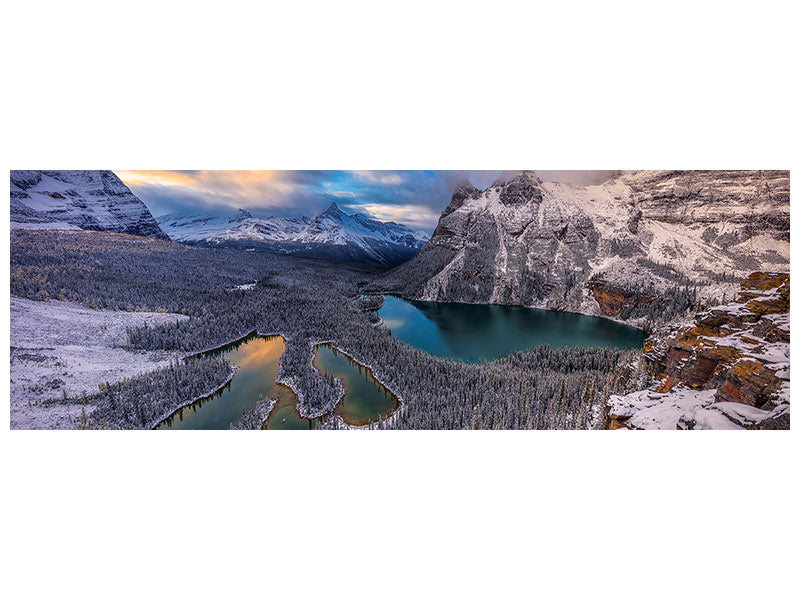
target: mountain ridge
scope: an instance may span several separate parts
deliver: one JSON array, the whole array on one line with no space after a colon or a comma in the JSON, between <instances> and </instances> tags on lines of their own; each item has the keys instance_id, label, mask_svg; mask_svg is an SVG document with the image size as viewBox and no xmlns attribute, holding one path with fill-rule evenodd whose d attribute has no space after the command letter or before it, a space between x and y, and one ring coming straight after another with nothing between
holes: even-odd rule
<instances>
[{"instance_id":1,"label":"mountain ridge","mask_svg":"<svg viewBox=\"0 0 800 600\"><path fill-rule=\"evenodd\" d=\"M402 224L380 221L359 213L347 214L333 201L326 209L314 217L276 217L256 218L243 210L235 217L217 217L197 215L163 215L156 220L173 241L192 245L216 247L256 248L288 254L368 262L388 266L393 266L413 256L428 238Z\"/></svg>"}]
</instances>

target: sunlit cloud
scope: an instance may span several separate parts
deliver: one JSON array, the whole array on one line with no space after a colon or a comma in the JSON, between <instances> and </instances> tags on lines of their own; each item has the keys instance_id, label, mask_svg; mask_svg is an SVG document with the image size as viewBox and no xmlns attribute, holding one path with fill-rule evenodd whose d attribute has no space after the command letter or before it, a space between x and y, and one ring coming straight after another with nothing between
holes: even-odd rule
<instances>
[{"instance_id":1,"label":"sunlit cloud","mask_svg":"<svg viewBox=\"0 0 800 600\"><path fill-rule=\"evenodd\" d=\"M343 190L337 190L327 189L326 192L327 194L336 198L347 198L351 199L359 197L359 194L353 191Z\"/></svg>"},{"instance_id":2,"label":"sunlit cloud","mask_svg":"<svg viewBox=\"0 0 800 600\"><path fill-rule=\"evenodd\" d=\"M136 171L130 170L115 171L115 173L127 186L146 185L179 186L192 186L196 182L190 174L178 171L167 171L145 170Z\"/></svg>"},{"instance_id":3,"label":"sunlit cloud","mask_svg":"<svg viewBox=\"0 0 800 600\"><path fill-rule=\"evenodd\" d=\"M371 203L363 204L348 204L343 206L344 209L355 212L360 212L366 214L382 221L392 221L405 224L415 229L430 229L438 220L440 213L426 206L409 204L405 205L398 205Z\"/></svg>"}]
</instances>

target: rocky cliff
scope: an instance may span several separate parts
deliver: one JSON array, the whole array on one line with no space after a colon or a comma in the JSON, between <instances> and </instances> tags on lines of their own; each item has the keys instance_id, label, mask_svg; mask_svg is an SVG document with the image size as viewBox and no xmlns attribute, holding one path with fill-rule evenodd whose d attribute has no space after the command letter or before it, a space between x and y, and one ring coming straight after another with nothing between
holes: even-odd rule
<instances>
[{"instance_id":1,"label":"rocky cliff","mask_svg":"<svg viewBox=\"0 0 800 600\"><path fill-rule=\"evenodd\" d=\"M720 298L735 291L735 281L755 269L789 270L789 174L785 171L650 171L624 172L600 185L581 186L541 181L532 170L503 176L483 191L465 182L456 188L430 240L416 257L380 278L371 289L399 293L415 299L512 304L602 315L631 321L644 314L651 300L678 288L697 290L700 298ZM656 302L650 312L659 312Z\"/></svg>"},{"instance_id":2,"label":"rocky cliff","mask_svg":"<svg viewBox=\"0 0 800 600\"><path fill-rule=\"evenodd\" d=\"M131 192L112 171L38 171L26 170L10 172L11 220L12 227L35 228L75 228L125 233L162 239L168 239L156 222L145 204Z\"/></svg>"},{"instance_id":3,"label":"rocky cliff","mask_svg":"<svg viewBox=\"0 0 800 600\"><path fill-rule=\"evenodd\" d=\"M651 382L644 390L623 396L612 396L609 409L610 427L687 429L704 428L789 428L789 274L755 272L742 281L736 301L698 313L690 322L672 324L657 332L646 341L643 366Z\"/></svg>"}]
</instances>

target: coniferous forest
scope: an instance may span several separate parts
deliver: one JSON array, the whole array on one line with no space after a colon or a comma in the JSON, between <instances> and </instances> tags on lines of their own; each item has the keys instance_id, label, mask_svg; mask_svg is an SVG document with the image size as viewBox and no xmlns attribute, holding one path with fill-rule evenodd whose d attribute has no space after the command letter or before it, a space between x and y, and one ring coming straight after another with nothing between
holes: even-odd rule
<instances>
[{"instance_id":1,"label":"coniferous forest","mask_svg":"<svg viewBox=\"0 0 800 600\"><path fill-rule=\"evenodd\" d=\"M541 345L488 363L470 364L432 356L401 341L376 323L381 299L361 297L361 290L374 274L374 267L235 250L192 248L159 240L100 232L14 231L11 246L11 295L38 300L61 299L100 309L179 313L190 317L180 322L128 329L127 350L177 350L188 356L234 341L250 333L283 336L287 346L280 360L280 379L298 395L300 416L321 419L320 427L340 427L339 421L327 418L343 396L340 379L320 373L312 364L313 346L320 342L330 342L361 364L370 367L376 378L400 399L400 408L394 414L375 420L370 427L409 429L503 429L507 428L558 429L602 428L608 395L633 390L641 376L636 365L638 352L601 348L551 349ZM88 405L84 427L150 428L178 408L221 387L230 377L232 366L221 359L197 358L145 375L102 386L96 394L58 400ZM252 428L255 417L250 413L240 426ZM237 289L246 282L257 282L251 289Z\"/></svg>"}]
</instances>

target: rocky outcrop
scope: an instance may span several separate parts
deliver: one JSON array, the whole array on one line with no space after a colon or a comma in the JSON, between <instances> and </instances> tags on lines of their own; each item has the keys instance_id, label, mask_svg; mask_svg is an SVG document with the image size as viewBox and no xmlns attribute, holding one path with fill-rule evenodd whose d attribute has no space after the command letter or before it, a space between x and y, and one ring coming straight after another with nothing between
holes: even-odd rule
<instances>
[{"instance_id":1,"label":"rocky outcrop","mask_svg":"<svg viewBox=\"0 0 800 600\"><path fill-rule=\"evenodd\" d=\"M65 224L82 229L125 233L161 239L168 239L144 203L132 193L112 171L36 171L29 170L10 172L11 218L12 226L40 228L50 223L54 227L61 227Z\"/></svg>"},{"instance_id":2,"label":"rocky outcrop","mask_svg":"<svg viewBox=\"0 0 800 600\"><path fill-rule=\"evenodd\" d=\"M653 382L649 388L629 395L612 397L611 420L616 422L615 426L626 425L643 428L671 423L688 428L711 424L753 427L789 427L789 318L790 282L788 273L754 272L742 281L739 294L734 302L701 312L690 322L673 325L655 333L645 342L644 365ZM647 419L659 415L652 422Z\"/></svg>"},{"instance_id":3,"label":"rocky outcrop","mask_svg":"<svg viewBox=\"0 0 800 600\"><path fill-rule=\"evenodd\" d=\"M414 259L379 278L370 289L398 293L413 299L512 304L617 317L627 309L678 286L696 288L702 299L729 297L736 287L736 277L743 277L754 270L789 270L789 174L785 171L642 171L622 173L600 185L583 186L541 181L532 170L504 176L483 191L465 182L457 187L441 216L433 236Z\"/></svg>"},{"instance_id":4,"label":"rocky outcrop","mask_svg":"<svg viewBox=\"0 0 800 600\"><path fill-rule=\"evenodd\" d=\"M587 283L587 287L591 292L593 298L597 304L601 315L608 317L619 317L625 309L640 307L651 304L657 300L654 296L644 294L613 285L602 279L592 279Z\"/></svg>"}]
</instances>

